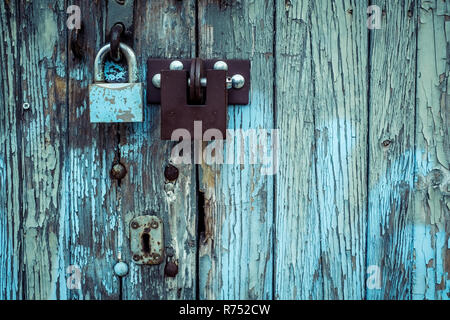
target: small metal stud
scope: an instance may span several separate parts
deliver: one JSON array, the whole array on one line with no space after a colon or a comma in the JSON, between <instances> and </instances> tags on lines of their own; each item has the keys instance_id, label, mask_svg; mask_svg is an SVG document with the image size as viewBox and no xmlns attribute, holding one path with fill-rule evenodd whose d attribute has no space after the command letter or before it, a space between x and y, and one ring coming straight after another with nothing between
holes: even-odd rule
<instances>
[{"instance_id":1,"label":"small metal stud","mask_svg":"<svg viewBox=\"0 0 450 320\"><path fill-rule=\"evenodd\" d=\"M178 266L173 262L167 262L164 269L165 275L168 277L172 277L172 278L176 276L178 272Z\"/></svg>"},{"instance_id":2,"label":"small metal stud","mask_svg":"<svg viewBox=\"0 0 450 320\"><path fill-rule=\"evenodd\" d=\"M153 86L157 88L161 88L161 75L160 73L153 75L152 82Z\"/></svg>"},{"instance_id":3,"label":"small metal stud","mask_svg":"<svg viewBox=\"0 0 450 320\"><path fill-rule=\"evenodd\" d=\"M125 262L121 261L120 261L115 264L114 269L115 274L119 277L123 277L127 275L128 273L128 266Z\"/></svg>"},{"instance_id":4,"label":"small metal stud","mask_svg":"<svg viewBox=\"0 0 450 320\"><path fill-rule=\"evenodd\" d=\"M24 103L23 106L24 111L25 110L29 110L30 108L30 104L28 103Z\"/></svg>"},{"instance_id":5,"label":"small metal stud","mask_svg":"<svg viewBox=\"0 0 450 320\"><path fill-rule=\"evenodd\" d=\"M241 75L239 74L235 74L232 78L232 85L234 89L241 89L245 84L245 78Z\"/></svg>"},{"instance_id":6,"label":"small metal stud","mask_svg":"<svg viewBox=\"0 0 450 320\"><path fill-rule=\"evenodd\" d=\"M172 61L169 67L170 70L183 70L184 66L182 62L178 60L173 60L175 61Z\"/></svg>"},{"instance_id":7,"label":"small metal stud","mask_svg":"<svg viewBox=\"0 0 450 320\"><path fill-rule=\"evenodd\" d=\"M222 61L217 61L214 65L213 69L216 70L223 70L227 71L228 69L228 64L227 66L226 62Z\"/></svg>"},{"instance_id":8,"label":"small metal stud","mask_svg":"<svg viewBox=\"0 0 450 320\"><path fill-rule=\"evenodd\" d=\"M125 166L120 163L116 163L111 170L111 176L115 179L120 180L122 179L126 176L127 172Z\"/></svg>"}]
</instances>

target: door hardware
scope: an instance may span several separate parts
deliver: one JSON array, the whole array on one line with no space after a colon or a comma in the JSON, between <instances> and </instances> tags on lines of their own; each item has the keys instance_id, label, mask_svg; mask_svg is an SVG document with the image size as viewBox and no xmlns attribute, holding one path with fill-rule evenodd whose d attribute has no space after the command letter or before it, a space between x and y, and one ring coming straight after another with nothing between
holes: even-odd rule
<instances>
[{"instance_id":1,"label":"door hardware","mask_svg":"<svg viewBox=\"0 0 450 320\"><path fill-rule=\"evenodd\" d=\"M174 60L166 59L149 59L147 67L147 102L151 104L161 104L161 140L171 140L172 134L176 129L186 129L194 137L194 121L202 121L202 134L209 129L217 129L222 133L222 137L226 137L226 131L227 109L228 105L245 105L249 103L250 78L250 62L246 60L221 60L217 59L207 60L196 58L191 60L187 59Z\"/></svg>"},{"instance_id":2,"label":"door hardware","mask_svg":"<svg viewBox=\"0 0 450 320\"><path fill-rule=\"evenodd\" d=\"M159 217L146 215L147 216L140 216L133 219L130 223L130 235L132 258L136 264L147 265L154 265L162 263L164 256L163 227L163 222Z\"/></svg>"},{"instance_id":3,"label":"door hardware","mask_svg":"<svg viewBox=\"0 0 450 320\"><path fill-rule=\"evenodd\" d=\"M98 52L94 65L94 72L95 82L89 86L89 96L90 118L91 123L106 123L129 122L143 122L143 83L137 83L138 79L138 71L136 58L133 50L125 44L120 43L120 49L128 63L128 67L129 83L105 83L104 64L105 57L110 51L111 44L106 45Z\"/></svg>"}]
</instances>

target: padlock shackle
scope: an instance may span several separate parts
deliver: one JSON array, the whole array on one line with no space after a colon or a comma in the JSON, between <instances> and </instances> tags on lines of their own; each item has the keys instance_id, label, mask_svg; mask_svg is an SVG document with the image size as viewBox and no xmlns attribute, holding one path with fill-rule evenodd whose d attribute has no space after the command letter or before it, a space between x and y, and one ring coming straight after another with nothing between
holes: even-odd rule
<instances>
[{"instance_id":1,"label":"padlock shackle","mask_svg":"<svg viewBox=\"0 0 450 320\"><path fill-rule=\"evenodd\" d=\"M120 42L120 49L128 63L129 82L134 83L138 82L138 73L137 62L135 54L133 50L128 46ZM94 64L94 82L105 82L104 68L103 65L107 54L110 52L111 48L110 43L101 48L96 57Z\"/></svg>"}]
</instances>

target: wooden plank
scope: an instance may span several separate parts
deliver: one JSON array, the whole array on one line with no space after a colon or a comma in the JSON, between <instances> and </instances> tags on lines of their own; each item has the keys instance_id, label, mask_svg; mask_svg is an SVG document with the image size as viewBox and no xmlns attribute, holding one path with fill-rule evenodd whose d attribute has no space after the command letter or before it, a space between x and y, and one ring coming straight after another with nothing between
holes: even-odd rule
<instances>
[{"instance_id":1,"label":"wooden plank","mask_svg":"<svg viewBox=\"0 0 450 320\"><path fill-rule=\"evenodd\" d=\"M256 145L238 138L234 139L229 138L225 153L225 160L230 155L234 159L233 164L217 165L201 164L200 186L205 198L204 217L199 223L199 227L203 233L199 241L199 299L271 299L273 295L273 232L274 180L273 175L263 175L260 170L264 167L259 160L256 164L250 164L250 157L257 154ZM199 0L199 55L204 58L235 58L251 60L251 103L246 106L230 106L228 110L228 129L272 129L274 125L273 87L274 67L274 25L274 1L263 2ZM246 163L240 164L239 159L243 154ZM257 134L257 139L263 139L264 134Z\"/></svg>"},{"instance_id":2,"label":"wooden plank","mask_svg":"<svg viewBox=\"0 0 450 320\"><path fill-rule=\"evenodd\" d=\"M65 23L66 17L64 1L57 1L21 2L19 9L20 33L19 48L21 80L20 89L22 91L20 101L30 103L30 109L18 123L20 141L17 147L21 158L20 179L20 195L19 200L22 206L23 248L23 261L24 286L23 299L63 299L67 297L65 278L65 268L68 261L66 224L68 217L64 201L65 189L63 156L65 151L67 107L66 92L66 36Z\"/></svg>"},{"instance_id":3,"label":"wooden plank","mask_svg":"<svg viewBox=\"0 0 450 320\"><path fill-rule=\"evenodd\" d=\"M275 294L275 299L321 299L323 295L323 281L320 260L320 213L318 209L315 160L314 117L314 94L311 51L310 20L312 1L278 1L276 10L277 14L276 27L276 108L276 124L280 131L279 158L280 169L277 177L276 200Z\"/></svg>"},{"instance_id":4,"label":"wooden plank","mask_svg":"<svg viewBox=\"0 0 450 320\"><path fill-rule=\"evenodd\" d=\"M449 238L450 234L449 203L449 137L449 126L450 58L449 54L450 42L450 3L442 0L423 0L421 4L419 14L417 70L417 111L416 134L416 154L417 190L414 196L414 209L415 213L414 238L415 265L413 295L413 299L450 299L450 245Z\"/></svg>"},{"instance_id":5,"label":"wooden plank","mask_svg":"<svg viewBox=\"0 0 450 320\"><path fill-rule=\"evenodd\" d=\"M91 124L89 118L88 85L93 82L93 72L94 60L98 50L104 45L104 27L105 2L83 1L77 1L72 4L80 6L82 19L84 26L84 39L81 43L84 52L82 60L75 58L72 52L69 52L68 70L69 128L68 148L66 159L68 187L66 204L70 213L70 265L80 272L80 287L70 291L70 299L118 299L120 295L120 281L114 274L113 267L117 260L119 237L118 229L120 225L120 204L117 186L118 182L110 178L110 171L117 157L118 137L117 125L99 124Z\"/></svg>"},{"instance_id":6,"label":"wooden plank","mask_svg":"<svg viewBox=\"0 0 450 320\"><path fill-rule=\"evenodd\" d=\"M368 274L367 299L410 299L413 264L412 244L413 240L412 229L413 224L411 198L413 192L414 176L415 95L416 75L417 5L416 1L397 1L379 0L372 3L379 6L383 12L381 29L371 31L370 92L369 149L369 195L368 218L368 245L367 254Z\"/></svg>"},{"instance_id":7,"label":"wooden plank","mask_svg":"<svg viewBox=\"0 0 450 320\"><path fill-rule=\"evenodd\" d=\"M311 22L312 71L314 84L314 114L316 134L316 169L322 257L322 267L325 299L360 299L364 297L365 251L366 245L367 175L367 70L368 65L367 44L368 34L366 21L367 1L356 0L311 2Z\"/></svg>"},{"instance_id":8,"label":"wooden plank","mask_svg":"<svg viewBox=\"0 0 450 320\"><path fill-rule=\"evenodd\" d=\"M123 299L196 299L196 273L197 231L196 227L197 219L195 166L191 165L178 166L179 178L173 182L166 180L164 174L165 167L171 163L170 154L174 143L160 140L160 106L146 106L145 111L145 119L143 124L122 125L120 133L120 161L127 167L128 173L120 186L120 195L122 203L122 219L123 227L118 231L122 240L123 256L130 266L130 274L123 279ZM195 1L167 1L160 0L136 2L135 14L135 48L139 61L139 66L142 82L146 83L146 62L149 57L160 58L189 58L195 56ZM178 265L178 274L173 279L164 275L165 260L162 264L155 266L144 266L133 264L130 250L129 225L132 218L147 214L155 215L164 220L166 257ZM175 256L169 258L166 254L171 250Z\"/></svg>"},{"instance_id":9,"label":"wooden plank","mask_svg":"<svg viewBox=\"0 0 450 320\"><path fill-rule=\"evenodd\" d=\"M0 6L0 69L10 71L4 72L0 78L0 143L1 147L0 156L0 192L0 248L0 300L11 299L21 299L23 294L22 290L23 276L20 264L22 257L22 243L21 220L22 211L20 198L21 190L21 175L19 170L22 160L18 149L20 145L20 123L22 119L22 113L19 80L18 34L17 29L18 7L14 1L10 2L1 1Z\"/></svg>"}]
</instances>

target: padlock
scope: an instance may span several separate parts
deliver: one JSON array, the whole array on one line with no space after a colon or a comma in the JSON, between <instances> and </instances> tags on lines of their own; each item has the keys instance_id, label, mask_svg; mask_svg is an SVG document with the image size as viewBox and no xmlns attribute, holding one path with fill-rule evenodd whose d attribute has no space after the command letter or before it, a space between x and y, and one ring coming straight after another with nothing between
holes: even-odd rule
<instances>
[{"instance_id":1,"label":"padlock","mask_svg":"<svg viewBox=\"0 0 450 320\"><path fill-rule=\"evenodd\" d=\"M89 96L90 118L90 123L106 123L143 122L143 83L138 83L138 73L136 56L130 47L120 42L120 49L124 57L128 63L129 83L105 83L104 66L104 61L106 56L110 51L110 44L105 45L97 54L94 65L94 77L95 82L89 86Z\"/></svg>"}]
</instances>

